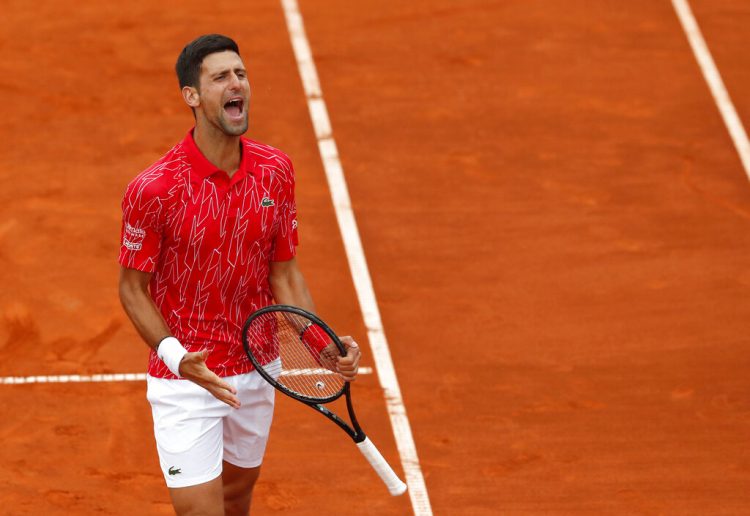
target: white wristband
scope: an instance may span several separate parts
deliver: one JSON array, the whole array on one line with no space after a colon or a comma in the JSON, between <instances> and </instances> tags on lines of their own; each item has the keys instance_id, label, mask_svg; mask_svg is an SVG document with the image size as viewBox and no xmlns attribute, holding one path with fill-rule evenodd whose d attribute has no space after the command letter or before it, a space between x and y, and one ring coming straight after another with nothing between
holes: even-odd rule
<instances>
[{"instance_id":1,"label":"white wristband","mask_svg":"<svg viewBox=\"0 0 750 516\"><path fill-rule=\"evenodd\" d=\"M170 336L160 341L157 348L157 355L165 364L173 374L180 378L179 369L179 365L184 355L188 352L181 344L177 338Z\"/></svg>"}]
</instances>

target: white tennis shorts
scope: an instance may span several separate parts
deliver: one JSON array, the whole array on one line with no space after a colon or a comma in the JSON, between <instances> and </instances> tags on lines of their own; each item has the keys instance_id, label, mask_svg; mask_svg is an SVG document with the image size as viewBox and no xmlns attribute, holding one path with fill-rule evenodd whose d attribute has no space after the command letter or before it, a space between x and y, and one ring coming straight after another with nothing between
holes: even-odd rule
<instances>
[{"instance_id":1,"label":"white tennis shorts","mask_svg":"<svg viewBox=\"0 0 750 516\"><path fill-rule=\"evenodd\" d=\"M256 372L222 378L236 388L241 405L240 409L234 409L212 396L208 391L188 380L170 380L147 376L147 398L152 408L155 436L160 463L167 486L171 488L192 486L210 481L221 475L223 460L239 467L252 468L261 465L267 442L273 414L274 400L274 389Z\"/></svg>"}]
</instances>

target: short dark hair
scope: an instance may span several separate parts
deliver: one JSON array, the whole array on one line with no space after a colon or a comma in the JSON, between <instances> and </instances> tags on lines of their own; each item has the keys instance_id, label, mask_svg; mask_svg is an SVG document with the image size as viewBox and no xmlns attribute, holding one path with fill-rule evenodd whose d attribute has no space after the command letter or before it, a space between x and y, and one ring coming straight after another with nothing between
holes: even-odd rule
<instances>
[{"instance_id":1,"label":"short dark hair","mask_svg":"<svg viewBox=\"0 0 750 516\"><path fill-rule=\"evenodd\" d=\"M184 47L177 60L175 67L176 72L179 82L180 88L187 86L198 87L200 74L200 70L202 63L206 56L214 53L226 51L233 51L239 55L239 49L237 43L229 37L218 34L209 34L200 36L189 43Z\"/></svg>"}]
</instances>

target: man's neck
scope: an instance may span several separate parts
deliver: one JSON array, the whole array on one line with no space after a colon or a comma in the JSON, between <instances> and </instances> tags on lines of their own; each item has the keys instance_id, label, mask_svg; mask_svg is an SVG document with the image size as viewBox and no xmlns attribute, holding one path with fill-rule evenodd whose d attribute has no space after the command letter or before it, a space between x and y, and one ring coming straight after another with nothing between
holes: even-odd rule
<instances>
[{"instance_id":1,"label":"man's neck","mask_svg":"<svg viewBox=\"0 0 750 516\"><path fill-rule=\"evenodd\" d=\"M210 162L221 170L225 171L231 178L239 167L241 160L240 136L230 136L208 124L198 124L194 130L193 137L197 147L206 158Z\"/></svg>"}]
</instances>

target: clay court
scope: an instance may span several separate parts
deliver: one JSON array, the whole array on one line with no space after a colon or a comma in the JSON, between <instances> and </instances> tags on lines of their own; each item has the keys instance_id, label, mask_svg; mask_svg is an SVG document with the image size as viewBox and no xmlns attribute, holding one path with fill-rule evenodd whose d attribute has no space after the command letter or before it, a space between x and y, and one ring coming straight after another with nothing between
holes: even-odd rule
<instances>
[{"instance_id":1,"label":"clay court","mask_svg":"<svg viewBox=\"0 0 750 516\"><path fill-rule=\"evenodd\" d=\"M429 509L437 515L736 515L750 513L750 302L750 180L670 0L483 0L449 1L301 0L299 5L337 145L419 462L406 464L423 475ZM377 370L337 221L281 1L171 3L137 0L121 3L8 0L0 7L0 89L3 114L0 121L0 343L0 514L172 514L155 449L145 383L112 376L108 381L70 381L71 375L145 374L148 354L120 306L117 293L120 203L127 182L184 137L193 120L180 95L172 66L185 43L202 33L223 32L238 40L253 86L248 137L283 149L295 161L300 229L299 259L323 319L364 343L363 365ZM407 495L392 498L346 436L310 409L279 396L271 439L252 507L256 515L430 514ZM750 5L740 0L690 0L690 5L741 122L750 122ZM358 415L366 431L401 476L404 471L378 375L364 373L352 387Z\"/></svg>"}]
</instances>

